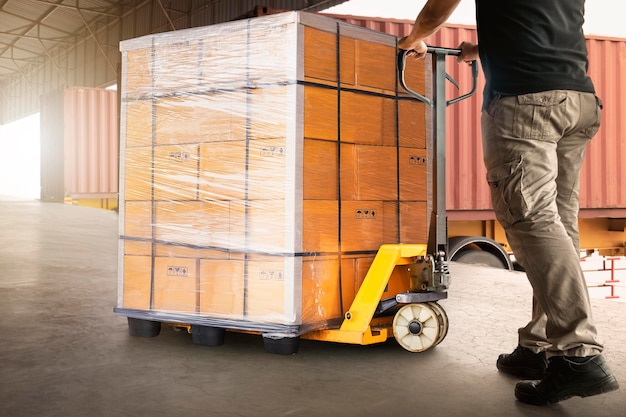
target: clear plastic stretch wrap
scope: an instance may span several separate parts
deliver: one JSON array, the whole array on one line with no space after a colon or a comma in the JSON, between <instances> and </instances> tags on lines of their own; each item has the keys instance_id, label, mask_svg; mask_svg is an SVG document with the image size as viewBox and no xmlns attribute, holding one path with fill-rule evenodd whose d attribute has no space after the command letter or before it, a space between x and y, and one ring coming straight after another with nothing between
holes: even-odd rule
<instances>
[{"instance_id":1,"label":"clear plastic stretch wrap","mask_svg":"<svg viewBox=\"0 0 626 417\"><path fill-rule=\"evenodd\" d=\"M119 296L115 311L127 317L292 335L334 326L343 318L381 243L426 243L427 169L425 106L398 91L396 71L396 38L315 14L289 12L280 14L143 37L122 42ZM414 61L407 69L407 83L423 93L425 82L425 63ZM401 292L390 288L389 295Z\"/></svg>"}]
</instances>

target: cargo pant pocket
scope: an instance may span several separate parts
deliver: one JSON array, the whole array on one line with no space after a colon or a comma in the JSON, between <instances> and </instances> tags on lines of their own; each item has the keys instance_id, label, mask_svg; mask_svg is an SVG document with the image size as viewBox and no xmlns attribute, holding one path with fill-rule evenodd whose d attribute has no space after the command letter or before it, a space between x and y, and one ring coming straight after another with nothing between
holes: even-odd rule
<instances>
[{"instance_id":1,"label":"cargo pant pocket","mask_svg":"<svg viewBox=\"0 0 626 417\"><path fill-rule=\"evenodd\" d=\"M560 90L553 90L540 93L532 93L517 96L514 110L513 129L513 136L520 138L548 141L552 142L563 136L565 130L569 122L567 115L567 104L568 92Z\"/></svg>"},{"instance_id":2,"label":"cargo pant pocket","mask_svg":"<svg viewBox=\"0 0 626 417\"><path fill-rule=\"evenodd\" d=\"M523 159L521 156L519 159L502 164L488 171L487 176L487 181L490 187L492 203L497 219L505 229L527 216L529 212L528 204L523 192L523 178L524 174L523 163Z\"/></svg>"}]
</instances>

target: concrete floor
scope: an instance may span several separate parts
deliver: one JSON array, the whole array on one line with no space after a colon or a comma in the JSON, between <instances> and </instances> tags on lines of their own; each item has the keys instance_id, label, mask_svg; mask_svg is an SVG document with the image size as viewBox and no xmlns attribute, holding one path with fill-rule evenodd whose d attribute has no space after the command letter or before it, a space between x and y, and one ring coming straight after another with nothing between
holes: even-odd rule
<instances>
[{"instance_id":1,"label":"concrete floor","mask_svg":"<svg viewBox=\"0 0 626 417\"><path fill-rule=\"evenodd\" d=\"M499 353L510 351L516 344L516 328L526 321L530 308L530 289L523 274L456 264L451 265L454 280L449 299L442 302L452 324L448 336L439 346L424 353L408 353L393 341L368 347L302 340L297 355L286 356L266 354L260 336L228 333L223 347L193 346L190 335L165 328L156 339L129 338L125 318L113 314L117 287L117 216L115 212L34 201L0 200L0 417L57 417L280 416L377 416L504 416L614 417L626 415L626 389L586 399L574 398L546 408L517 403L512 392L517 379L498 373L494 364ZM595 317L606 346L605 355L618 379L626 387L626 303L594 298Z\"/></svg>"}]
</instances>

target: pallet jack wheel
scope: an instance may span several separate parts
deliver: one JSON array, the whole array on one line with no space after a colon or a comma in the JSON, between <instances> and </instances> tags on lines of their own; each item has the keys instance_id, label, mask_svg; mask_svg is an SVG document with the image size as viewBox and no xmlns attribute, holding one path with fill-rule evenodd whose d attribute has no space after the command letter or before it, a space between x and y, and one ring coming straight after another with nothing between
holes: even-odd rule
<instances>
[{"instance_id":1,"label":"pallet jack wheel","mask_svg":"<svg viewBox=\"0 0 626 417\"><path fill-rule=\"evenodd\" d=\"M436 312L440 327L439 330L439 335L438 339L434 345L438 345L447 335L449 327L449 320L447 315L444 309L436 302L427 302Z\"/></svg>"},{"instance_id":2,"label":"pallet jack wheel","mask_svg":"<svg viewBox=\"0 0 626 417\"><path fill-rule=\"evenodd\" d=\"M438 314L433 307L426 303L415 303L403 306L396 314L393 321L393 333L396 340L404 349L413 352L422 352L436 345L440 339L440 322L438 318Z\"/></svg>"}]
</instances>

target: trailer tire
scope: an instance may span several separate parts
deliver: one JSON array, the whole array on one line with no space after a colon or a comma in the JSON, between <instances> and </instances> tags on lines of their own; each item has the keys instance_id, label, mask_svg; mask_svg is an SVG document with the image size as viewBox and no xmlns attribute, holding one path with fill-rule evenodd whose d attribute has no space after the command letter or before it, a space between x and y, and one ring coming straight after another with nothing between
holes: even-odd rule
<instances>
[{"instance_id":1,"label":"trailer tire","mask_svg":"<svg viewBox=\"0 0 626 417\"><path fill-rule=\"evenodd\" d=\"M486 237L478 236L457 236L449 239L448 260L464 263L487 266L504 269L513 270L513 265L508 254L500 244L494 240Z\"/></svg>"}]
</instances>

